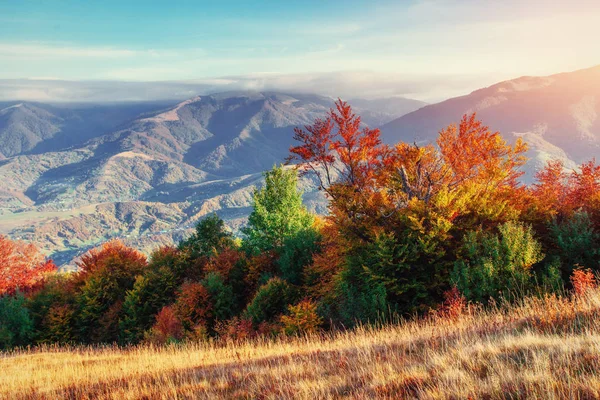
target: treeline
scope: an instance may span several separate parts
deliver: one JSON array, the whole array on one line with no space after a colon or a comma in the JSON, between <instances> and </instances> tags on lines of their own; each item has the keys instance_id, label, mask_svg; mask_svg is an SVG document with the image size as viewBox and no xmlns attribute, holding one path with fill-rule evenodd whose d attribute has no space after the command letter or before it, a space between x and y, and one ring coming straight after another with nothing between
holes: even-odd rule
<instances>
[{"instance_id":1,"label":"treeline","mask_svg":"<svg viewBox=\"0 0 600 400\"><path fill-rule=\"evenodd\" d=\"M339 100L328 116L294 132L298 145L290 149L293 166L281 166L265 173L265 186L254 193L253 209L241 239L234 237L215 214L201 220L192 236L175 247L161 247L148 258L118 242L110 242L80 258L78 273L52 275L53 263L43 261L32 247L0 237L0 346L4 348L43 343L163 343L186 340L237 340L259 335L293 335L333 328L349 328L359 323L385 322L395 315L424 314L457 297L478 302L563 291L574 274L589 279L600 263L600 168L593 160L569 172L556 160L537 173L536 182L528 187L520 183L527 147L520 140L511 146L471 115L440 131L436 146L399 143L393 147L380 143L379 131L363 127L349 105ZM297 170L314 177L329 200L329 215L318 217L305 210L297 184Z\"/></svg>"}]
</instances>

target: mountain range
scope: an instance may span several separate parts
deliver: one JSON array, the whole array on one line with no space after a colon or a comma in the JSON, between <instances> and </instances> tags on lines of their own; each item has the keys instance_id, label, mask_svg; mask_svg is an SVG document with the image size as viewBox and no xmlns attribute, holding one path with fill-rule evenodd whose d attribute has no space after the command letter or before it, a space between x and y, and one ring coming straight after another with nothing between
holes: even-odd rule
<instances>
[{"instance_id":1,"label":"mountain range","mask_svg":"<svg viewBox=\"0 0 600 400\"><path fill-rule=\"evenodd\" d=\"M28 103L16 101L0 105L0 233L36 243L59 264L70 265L74 257L108 239L120 238L128 244L147 252L159 245L173 243L188 234L199 218L216 211L234 231L246 222L254 188L261 185L263 171L284 160L293 141L293 128L307 124L326 114L335 99L317 95L268 92L228 92L192 98L182 102L124 103L89 105ZM383 139L390 144L399 141L424 143L433 141L441 128L460 120L462 115L474 112L491 128L500 131L510 142L521 136L530 146L526 180L549 159L560 158L571 168L600 154L600 67L545 77L523 77L484 88L467 95L431 105L404 98L348 100L367 126L381 127ZM308 207L317 212L326 213L326 203L311 179L305 176L300 183Z\"/></svg>"},{"instance_id":2,"label":"mountain range","mask_svg":"<svg viewBox=\"0 0 600 400\"><path fill-rule=\"evenodd\" d=\"M324 96L260 92L229 92L197 97L172 105L154 103L73 107L17 102L5 105L0 111L0 150L3 156L0 167L0 232L36 243L59 264L69 263L77 254L110 238L120 238L131 245L149 251L159 243L172 243L187 234L200 217L216 211L236 230L247 217L254 187L261 184L263 171L284 160L293 141L293 127L310 123L327 112L335 100ZM417 100L395 98L378 100L355 100L366 125L377 126L425 105ZM301 182L309 208L325 213L325 203L309 178ZM383 100L389 107L380 107Z\"/></svg>"}]
</instances>

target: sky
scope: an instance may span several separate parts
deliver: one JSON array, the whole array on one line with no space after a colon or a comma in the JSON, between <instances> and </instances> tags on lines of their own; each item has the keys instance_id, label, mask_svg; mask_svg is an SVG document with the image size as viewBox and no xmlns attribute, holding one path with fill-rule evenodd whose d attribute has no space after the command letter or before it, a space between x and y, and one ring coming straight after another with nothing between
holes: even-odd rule
<instances>
[{"instance_id":1,"label":"sky","mask_svg":"<svg viewBox=\"0 0 600 400\"><path fill-rule=\"evenodd\" d=\"M434 101L461 94L506 79L527 75L547 75L600 65L600 2L596 0L374 0L200 1L160 1L0 0L0 99L19 97L40 100L91 100L114 96L127 100L152 97L184 97L191 93L235 89L315 91L334 96L371 97L402 96Z\"/></svg>"}]
</instances>

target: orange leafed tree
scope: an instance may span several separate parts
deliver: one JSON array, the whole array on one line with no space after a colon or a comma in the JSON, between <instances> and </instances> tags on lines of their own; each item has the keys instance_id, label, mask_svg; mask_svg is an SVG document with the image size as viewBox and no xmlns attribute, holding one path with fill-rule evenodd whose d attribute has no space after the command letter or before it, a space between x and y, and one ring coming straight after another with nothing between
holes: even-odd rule
<instances>
[{"instance_id":1,"label":"orange leafed tree","mask_svg":"<svg viewBox=\"0 0 600 400\"><path fill-rule=\"evenodd\" d=\"M524 154L527 150L527 145L519 138L513 147L506 143L499 132L492 132L476 118L476 114L464 115L459 125L451 125L440 132L437 142L445 164L449 167L452 173L451 186L459 185L464 182L476 180L480 183L490 184L490 190L506 185L514 187L518 185L518 178L524 174L519 168L523 166L527 160Z\"/></svg>"},{"instance_id":2,"label":"orange leafed tree","mask_svg":"<svg viewBox=\"0 0 600 400\"><path fill-rule=\"evenodd\" d=\"M290 159L301 162L305 172L312 171L319 178L321 189L327 191L330 196L336 198L335 193L330 190L334 186L334 182L345 185L351 185L358 190L369 189L373 185L377 170L382 164L383 157L389 149L381 143L379 129L361 128L361 118L352 112L351 105L339 99L335 104L335 109L331 109L326 119L318 119L311 125L307 126L303 129L296 127L294 139L301 144L290 148L291 155Z\"/></svg>"},{"instance_id":3,"label":"orange leafed tree","mask_svg":"<svg viewBox=\"0 0 600 400\"><path fill-rule=\"evenodd\" d=\"M531 186L531 191L536 208L537 214L544 219L550 219L560 212L567 212L572 202L568 195L569 186L568 183L568 176L564 171L564 165L562 161L556 160L548 162L544 168L536 173L536 182Z\"/></svg>"},{"instance_id":4,"label":"orange leafed tree","mask_svg":"<svg viewBox=\"0 0 600 400\"><path fill-rule=\"evenodd\" d=\"M25 243L21 241L13 241L3 236L0 236L0 296L6 294L12 294L17 290L25 291L32 288L44 278L48 274L57 270L56 265L50 260L46 261L34 245Z\"/></svg>"},{"instance_id":5,"label":"orange leafed tree","mask_svg":"<svg viewBox=\"0 0 600 400\"><path fill-rule=\"evenodd\" d=\"M330 219L335 220L340 229L352 232L360 237L372 218L377 218L382 201L381 188L378 184L378 174L390 151L389 147L381 143L379 130L361 126L361 118L354 113L350 105L339 99L330 111L326 119L318 119L311 125L296 129L294 138L300 144L290 148L291 155L289 160L300 162L304 173L313 172L319 181L320 189L324 190L330 198Z\"/></svg>"}]
</instances>

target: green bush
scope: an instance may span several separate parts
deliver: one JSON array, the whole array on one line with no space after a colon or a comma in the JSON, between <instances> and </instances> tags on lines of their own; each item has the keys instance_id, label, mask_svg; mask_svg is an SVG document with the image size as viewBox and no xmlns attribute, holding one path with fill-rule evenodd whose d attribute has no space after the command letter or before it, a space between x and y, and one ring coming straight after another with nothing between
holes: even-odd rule
<instances>
[{"instance_id":1,"label":"green bush","mask_svg":"<svg viewBox=\"0 0 600 400\"><path fill-rule=\"evenodd\" d=\"M9 349L16 346L24 346L30 343L34 329L33 322L26 307L26 299L20 292L12 296L5 295L0 298L0 349Z\"/></svg>"},{"instance_id":2,"label":"green bush","mask_svg":"<svg viewBox=\"0 0 600 400\"><path fill-rule=\"evenodd\" d=\"M280 255L278 263L282 278L295 285L300 285L302 282L305 268L312 263L314 254L318 252L320 248L319 244L320 236L316 230L312 229L306 229L299 232L295 235L285 239L282 247L280 251Z\"/></svg>"},{"instance_id":3,"label":"green bush","mask_svg":"<svg viewBox=\"0 0 600 400\"><path fill-rule=\"evenodd\" d=\"M209 272L202 282L202 284L206 289L208 291L213 310L214 319L220 321L224 321L232 317L234 313L235 299L232 287L226 284L222 276L215 272ZM214 320L210 325L214 326Z\"/></svg>"},{"instance_id":4,"label":"green bush","mask_svg":"<svg viewBox=\"0 0 600 400\"><path fill-rule=\"evenodd\" d=\"M593 224L587 212L577 212L570 218L561 222L553 221L550 227L551 237L558 250L557 254L560 258L562 266L563 279L568 279L574 269L578 266L597 270L599 259L598 242L600 237L593 227Z\"/></svg>"},{"instance_id":5,"label":"green bush","mask_svg":"<svg viewBox=\"0 0 600 400\"><path fill-rule=\"evenodd\" d=\"M541 246L534 237L531 228L515 222L508 222L499 226L497 234L482 232L469 232L465 235L461 252L461 258L456 261L451 277L452 281L457 287L468 299L478 301L486 301L492 298L509 297L522 293L530 285L531 267L543 259L544 257L541 251Z\"/></svg>"},{"instance_id":6,"label":"green bush","mask_svg":"<svg viewBox=\"0 0 600 400\"><path fill-rule=\"evenodd\" d=\"M263 322L269 322L286 311L288 305L293 304L297 298L297 291L288 282L276 277L271 279L260 287L251 301L246 310L246 316L252 320L256 324Z\"/></svg>"}]
</instances>

